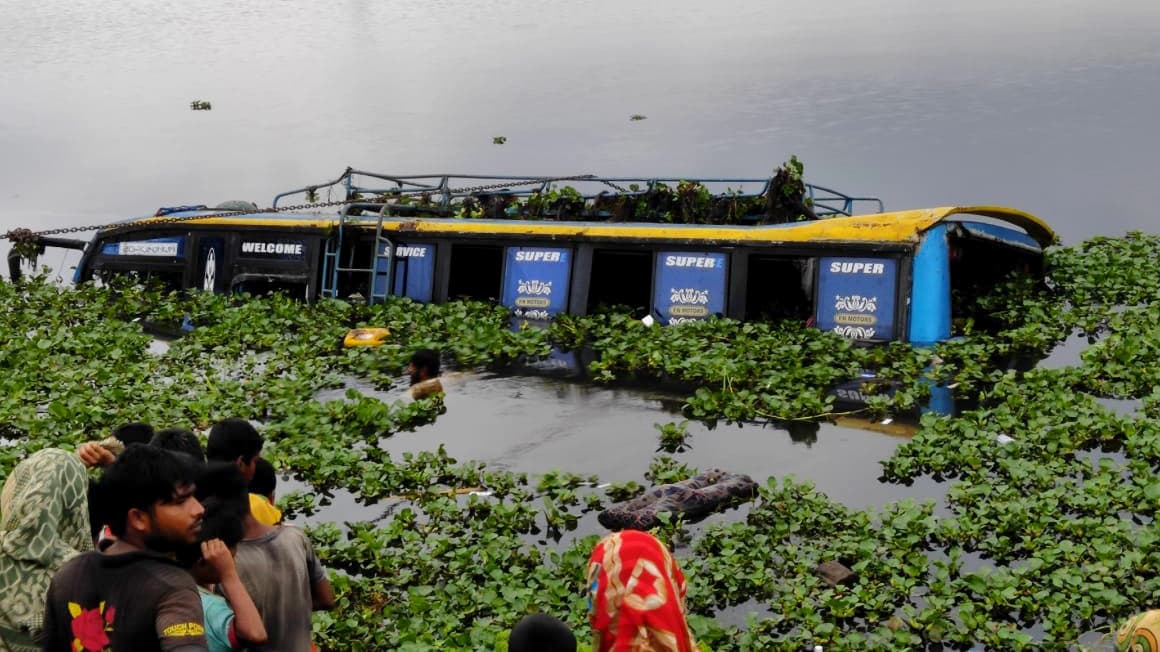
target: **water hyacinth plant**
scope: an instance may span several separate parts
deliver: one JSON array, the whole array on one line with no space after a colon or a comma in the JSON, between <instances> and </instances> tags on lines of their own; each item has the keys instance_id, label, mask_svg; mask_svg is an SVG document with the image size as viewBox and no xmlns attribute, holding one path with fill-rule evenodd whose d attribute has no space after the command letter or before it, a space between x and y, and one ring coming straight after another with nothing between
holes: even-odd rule
<instances>
[{"instance_id":1,"label":"water hyacinth plant","mask_svg":"<svg viewBox=\"0 0 1160 652\"><path fill-rule=\"evenodd\" d=\"M760 494L742 521L710 520L695 528L670 518L658 534L674 543L689 581L690 622L703 645L714 650L887 649L1067 649L1085 632L1106 632L1131 613L1154 606L1160 591L1160 392L1160 236L1135 233L1049 250L1046 286L1009 282L978 302L1001 327L989 333L964 323L964 337L926 350L898 343L865 349L831 334L797 326L716 320L667 328L649 328L625 315L561 316L547 329L510 329L507 310L484 303L417 304L401 299L370 307L329 300L307 306L280 296L165 295L139 285L57 287L42 276L0 286L0 424L0 477L31 452L50 445L73 447L130 420L205 427L229 415L262 421L270 459L307 488L281 497L290 514L317 514L326 491L344 490L363 502L393 501L390 517L375 522L323 523L308 530L339 592L338 610L315 616L315 639L328 650L503 650L507 630L531 610L553 613L585 633L584 565L598 534L582 527L586 515L659 484L684 480L698 472L679 457L690 444L685 421L658 425L660 452L636 480L603 486L600 479L548 468L534 476L452 458L441 448L393 456L380 447L385 438L438 420L445 407L439 397L396 404L347 388L350 378L383 390L398 384L412 349L435 347L453 367L498 369L547 356L552 348L592 350L591 383L664 382L685 389L684 419L714 422L812 422L838 416L830 388L868 368L879 371L866 411L880 418L917 409L935 384L954 385L969 409L955 417L925 414L918 434L882 463L884 481L904 485L927 477L946 483L942 502L903 500L867 510L850 509L793 477L760 478ZM1087 344L1076 365L1012 367L1005 360L1043 357L1057 345L1078 340ZM390 328L392 341L379 348L342 349L338 344L346 330L365 324ZM174 329L188 318L196 328L158 353L143 326ZM815 571L824 562L838 562L855 573L852 581L830 586ZM752 612L743 622L721 620L722 610Z\"/></svg>"}]
</instances>

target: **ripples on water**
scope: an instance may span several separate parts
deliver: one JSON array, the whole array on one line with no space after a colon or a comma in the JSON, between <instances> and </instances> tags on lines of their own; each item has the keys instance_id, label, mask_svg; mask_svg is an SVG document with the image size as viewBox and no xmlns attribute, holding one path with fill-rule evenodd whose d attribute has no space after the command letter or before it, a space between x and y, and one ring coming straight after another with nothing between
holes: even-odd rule
<instances>
[{"instance_id":1,"label":"ripples on water","mask_svg":"<svg viewBox=\"0 0 1160 652\"><path fill-rule=\"evenodd\" d=\"M720 8L689 0L660 3L468 1L433 2L264 0L185 3L0 0L0 226L76 223L148 213L158 205L249 198L264 204L280 190L331 177L347 165L401 172L426 171L641 174L761 175L793 152L804 158L812 180L860 194L881 194L892 208L965 202L1004 202L1044 214L1070 239L1156 224L1147 212L1160 137L1154 126L1160 67L1160 4L1149 0L945 3L847 0L831 3L743 1ZM191 112L193 99L210 100L214 111ZM490 143L495 135L508 136L504 147ZM647 114L648 121L629 122L632 113Z\"/></svg>"}]
</instances>

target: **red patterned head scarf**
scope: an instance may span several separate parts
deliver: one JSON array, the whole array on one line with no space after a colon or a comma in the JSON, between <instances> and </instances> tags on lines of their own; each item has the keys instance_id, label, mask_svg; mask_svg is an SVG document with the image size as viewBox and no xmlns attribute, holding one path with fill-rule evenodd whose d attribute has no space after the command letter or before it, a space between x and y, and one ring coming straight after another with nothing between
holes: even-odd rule
<instances>
[{"instance_id":1,"label":"red patterned head scarf","mask_svg":"<svg viewBox=\"0 0 1160 652\"><path fill-rule=\"evenodd\" d=\"M590 620L596 635L595 652L697 652L697 646L685 618L686 585L684 576L668 549L652 535L634 530L627 530L608 536L595 546L589 561L587 576L590 605Z\"/></svg>"}]
</instances>

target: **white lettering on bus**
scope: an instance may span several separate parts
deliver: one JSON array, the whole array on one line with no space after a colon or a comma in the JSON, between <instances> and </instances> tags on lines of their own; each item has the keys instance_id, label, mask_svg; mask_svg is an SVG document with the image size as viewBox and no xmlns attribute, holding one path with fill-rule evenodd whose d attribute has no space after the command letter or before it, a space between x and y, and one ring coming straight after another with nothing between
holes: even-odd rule
<instances>
[{"instance_id":1,"label":"white lettering on bus","mask_svg":"<svg viewBox=\"0 0 1160 652\"><path fill-rule=\"evenodd\" d=\"M400 246L396 248L395 257L402 258L422 258L426 257L427 247L423 246Z\"/></svg>"},{"instance_id":2,"label":"white lettering on bus","mask_svg":"<svg viewBox=\"0 0 1160 652\"><path fill-rule=\"evenodd\" d=\"M516 251L515 258L515 262L561 262L561 252L557 251Z\"/></svg>"},{"instance_id":3,"label":"white lettering on bus","mask_svg":"<svg viewBox=\"0 0 1160 652\"><path fill-rule=\"evenodd\" d=\"M882 275L886 272L884 263L844 262L835 261L831 263L829 271L832 273L857 274L876 275Z\"/></svg>"},{"instance_id":4,"label":"white lettering on bus","mask_svg":"<svg viewBox=\"0 0 1160 652\"><path fill-rule=\"evenodd\" d=\"M259 254L294 255L302 255L304 247L303 243L283 243L261 242L242 242L241 247L242 253Z\"/></svg>"},{"instance_id":5,"label":"white lettering on bus","mask_svg":"<svg viewBox=\"0 0 1160 652\"><path fill-rule=\"evenodd\" d=\"M691 267L712 269L716 267L716 259L711 257L695 256L686 256L670 255L665 258L665 267Z\"/></svg>"}]
</instances>

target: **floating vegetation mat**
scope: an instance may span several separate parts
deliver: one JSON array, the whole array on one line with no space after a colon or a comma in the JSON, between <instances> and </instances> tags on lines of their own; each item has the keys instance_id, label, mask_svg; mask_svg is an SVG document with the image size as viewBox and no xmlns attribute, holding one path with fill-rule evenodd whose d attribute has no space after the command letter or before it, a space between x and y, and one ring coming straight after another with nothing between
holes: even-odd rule
<instances>
[{"instance_id":1,"label":"floating vegetation mat","mask_svg":"<svg viewBox=\"0 0 1160 652\"><path fill-rule=\"evenodd\" d=\"M502 368L548 355L552 347L593 350L592 382L659 379L689 387L685 417L708 421L823 420L838 413L829 389L867 369L878 370L877 382L861 389L874 416L913 411L925 402L932 384L953 386L970 408L956 417L925 414L918 434L883 463L884 481L905 484L927 476L946 482L945 505L905 500L868 511L851 510L792 477L759 478L759 497L741 522L711 521L690 534L687 525L667 518L659 536L689 542L677 551L689 579L691 623L700 641L714 650L887 649L1055 649L1071 647L1086 632L1106 632L1130 613L1160 605L1160 532L1155 520L1160 494L1160 237L1136 233L1050 251L1046 285L1010 282L979 301L997 327L986 334L965 322L963 338L923 351L901 344L867 348L800 326L717 321L654 329L619 314L559 318L549 329L510 330L507 310L483 304L420 305L401 300L370 307L331 301L306 306L279 297L165 296L136 286L60 288L42 279L0 286L0 438L0 475L34 449L102 438L113 426L132 420L202 428L223 417L239 416L264 422L268 457L313 489L281 498L291 514L315 510L321 492L340 489L368 502L404 495L408 501L382 522L320 525L309 530L323 560L335 573L339 609L315 616L316 640L336 650L503 649L504 632L529 611L542 610L567 619L587 639L584 565L597 535L570 534L581 517L656 484L686 479L699 471L679 461L688 439L682 424L659 424L661 451L639 480L596 489L599 479L548 469L535 477L449 458L442 449L393 458L380 447L385 437L438 419L443 407L438 398L392 405L350 390L338 400L317 401L318 392L340 388L352 376L383 390L398 382L410 351L431 346L462 368ZM1090 343L1077 364L1058 369L1011 362L1041 359L1060 343L1079 335ZM339 343L349 327L389 327L392 339L380 348L343 349ZM177 328L187 315L197 328L158 352L141 324ZM824 562L840 562L854 575L833 587L815 573ZM717 615L728 608L757 612L742 627L724 625ZM1119 411L1105 408L1103 399L1118 399Z\"/></svg>"}]
</instances>

